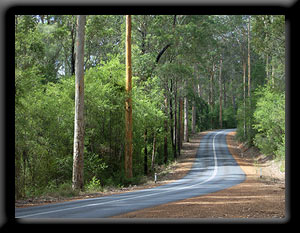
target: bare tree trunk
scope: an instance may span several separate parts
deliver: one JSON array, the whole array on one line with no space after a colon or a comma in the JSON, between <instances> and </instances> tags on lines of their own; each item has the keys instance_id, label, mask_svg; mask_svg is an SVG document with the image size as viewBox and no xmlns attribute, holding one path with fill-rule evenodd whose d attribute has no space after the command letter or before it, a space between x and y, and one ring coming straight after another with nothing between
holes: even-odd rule
<instances>
[{"instance_id":1,"label":"bare tree trunk","mask_svg":"<svg viewBox=\"0 0 300 233\"><path fill-rule=\"evenodd\" d=\"M224 107L225 109L227 105L226 92L226 80L223 79L223 99Z\"/></svg>"},{"instance_id":2,"label":"bare tree trunk","mask_svg":"<svg viewBox=\"0 0 300 233\"><path fill-rule=\"evenodd\" d=\"M75 73L75 40L74 31L76 35L75 25L72 22L71 37L71 41L72 45L71 46L71 75L74 75Z\"/></svg>"},{"instance_id":3,"label":"bare tree trunk","mask_svg":"<svg viewBox=\"0 0 300 233\"><path fill-rule=\"evenodd\" d=\"M269 82L269 57L267 54L266 59L266 73L267 79Z\"/></svg>"},{"instance_id":4,"label":"bare tree trunk","mask_svg":"<svg viewBox=\"0 0 300 233\"><path fill-rule=\"evenodd\" d=\"M219 125L222 130L222 57L220 60L220 67L219 82L219 102L220 106L219 113Z\"/></svg>"},{"instance_id":5,"label":"bare tree trunk","mask_svg":"<svg viewBox=\"0 0 300 233\"><path fill-rule=\"evenodd\" d=\"M200 76L198 79L197 74L197 66L195 63L194 68L194 92L195 96L198 95L198 97L201 97L201 89ZM196 132L196 113L197 109L196 105L195 100L193 100L192 107L192 133L195 134Z\"/></svg>"},{"instance_id":6,"label":"bare tree trunk","mask_svg":"<svg viewBox=\"0 0 300 233\"><path fill-rule=\"evenodd\" d=\"M177 144L178 154L180 157L181 145L181 124L180 120L181 118L180 114L181 110L180 107L181 109L181 98L179 98L178 105L178 116L177 131Z\"/></svg>"},{"instance_id":7,"label":"bare tree trunk","mask_svg":"<svg viewBox=\"0 0 300 233\"><path fill-rule=\"evenodd\" d=\"M201 90L201 86L200 82L197 86L198 92L198 96L201 97L202 97L201 94L202 93Z\"/></svg>"},{"instance_id":8,"label":"bare tree trunk","mask_svg":"<svg viewBox=\"0 0 300 233\"><path fill-rule=\"evenodd\" d=\"M274 64L272 64L271 67L271 73L272 83L272 87L276 86L275 85L274 74Z\"/></svg>"},{"instance_id":9,"label":"bare tree trunk","mask_svg":"<svg viewBox=\"0 0 300 233\"><path fill-rule=\"evenodd\" d=\"M251 69L250 62L250 24L251 16L249 16L248 27L248 96L249 100L248 103L249 109L251 112L251 72L250 67ZM248 134L251 135L251 117L247 118L249 119L248 126ZM250 114L251 116L251 113Z\"/></svg>"},{"instance_id":10,"label":"bare tree trunk","mask_svg":"<svg viewBox=\"0 0 300 233\"><path fill-rule=\"evenodd\" d=\"M170 109L170 132L172 145L173 153L176 153L176 148L175 139L174 135L175 135L174 129L173 112L172 95L173 83L171 78L170 83L171 83L170 86L170 96L169 100L170 104L169 103ZM166 160L165 163L167 162Z\"/></svg>"},{"instance_id":11,"label":"bare tree trunk","mask_svg":"<svg viewBox=\"0 0 300 233\"><path fill-rule=\"evenodd\" d=\"M153 146L152 157L151 166L151 170L154 171L154 166L155 158L156 144L156 134L154 131L153 140Z\"/></svg>"},{"instance_id":12,"label":"bare tree trunk","mask_svg":"<svg viewBox=\"0 0 300 233\"><path fill-rule=\"evenodd\" d=\"M201 82L200 77L200 73L198 78L197 75L196 70L195 72L195 79L194 90L195 94L198 94L198 97L202 97ZM195 70L197 69L197 67L195 64Z\"/></svg>"},{"instance_id":13,"label":"bare tree trunk","mask_svg":"<svg viewBox=\"0 0 300 233\"><path fill-rule=\"evenodd\" d=\"M213 95L213 81L215 69L215 64L213 63L212 71L211 72L210 85L209 100L210 109L211 113L212 113L213 109L214 102ZM211 130L213 127L213 121L212 114L211 115Z\"/></svg>"},{"instance_id":14,"label":"bare tree trunk","mask_svg":"<svg viewBox=\"0 0 300 233\"><path fill-rule=\"evenodd\" d=\"M181 147L182 149L183 133L183 100L181 96L179 99L179 117L178 122L179 120L178 125L178 147L179 149L178 148L179 155L180 157Z\"/></svg>"},{"instance_id":15,"label":"bare tree trunk","mask_svg":"<svg viewBox=\"0 0 300 233\"><path fill-rule=\"evenodd\" d=\"M250 102L251 90L251 84L250 80L251 82L250 66L250 21L251 17L249 17L248 28L248 94L249 100Z\"/></svg>"},{"instance_id":16,"label":"bare tree trunk","mask_svg":"<svg viewBox=\"0 0 300 233\"><path fill-rule=\"evenodd\" d=\"M180 125L181 123L180 128L180 148L182 148L183 141L184 135L184 120L183 122L184 118L183 119L184 111L184 101L182 97L180 99Z\"/></svg>"},{"instance_id":17,"label":"bare tree trunk","mask_svg":"<svg viewBox=\"0 0 300 233\"><path fill-rule=\"evenodd\" d=\"M235 96L236 95L232 94L232 104L234 109L236 110L237 108L235 101Z\"/></svg>"},{"instance_id":18,"label":"bare tree trunk","mask_svg":"<svg viewBox=\"0 0 300 233\"><path fill-rule=\"evenodd\" d=\"M167 119L164 122L164 128L165 132L164 141L164 162L166 165L168 158L168 142L167 138L168 130L168 123ZM165 105L165 112L166 118L168 115L168 100L166 92L165 95L165 101L164 99ZM166 91L167 93L167 89L166 87ZM155 137L155 132L154 135Z\"/></svg>"},{"instance_id":19,"label":"bare tree trunk","mask_svg":"<svg viewBox=\"0 0 300 233\"><path fill-rule=\"evenodd\" d=\"M187 97L184 97L184 140L185 142L189 142L188 126L188 102Z\"/></svg>"},{"instance_id":20,"label":"bare tree trunk","mask_svg":"<svg viewBox=\"0 0 300 233\"><path fill-rule=\"evenodd\" d=\"M243 61L243 93L244 91L243 95L244 94L243 98L244 104L244 126L243 124L244 132L244 138L246 135L246 61Z\"/></svg>"},{"instance_id":21,"label":"bare tree trunk","mask_svg":"<svg viewBox=\"0 0 300 233\"><path fill-rule=\"evenodd\" d=\"M196 130L196 109L195 102L193 102L192 109L192 133L195 134Z\"/></svg>"},{"instance_id":22,"label":"bare tree trunk","mask_svg":"<svg viewBox=\"0 0 300 233\"><path fill-rule=\"evenodd\" d=\"M83 190L83 179L84 147L84 64L83 66L84 58L84 42L85 30L86 16L79 15L77 18L77 31L76 52L75 75L75 110L74 133L73 163L72 186L72 190Z\"/></svg>"},{"instance_id":23,"label":"bare tree trunk","mask_svg":"<svg viewBox=\"0 0 300 233\"><path fill-rule=\"evenodd\" d=\"M126 90L125 111L125 164L125 176L128 178L132 178L132 101L131 97L132 81L131 82L132 77L131 56L131 15L126 15Z\"/></svg>"},{"instance_id":24,"label":"bare tree trunk","mask_svg":"<svg viewBox=\"0 0 300 233\"><path fill-rule=\"evenodd\" d=\"M147 128L144 132L144 175L147 175L148 173L148 163L147 159L148 155L147 148Z\"/></svg>"},{"instance_id":25,"label":"bare tree trunk","mask_svg":"<svg viewBox=\"0 0 300 233\"><path fill-rule=\"evenodd\" d=\"M178 132L177 125L177 79L175 82L174 99L174 146L175 144L174 156L175 160L177 157L177 149L176 151L177 143L177 136Z\"/></svg>"}]
</instances>

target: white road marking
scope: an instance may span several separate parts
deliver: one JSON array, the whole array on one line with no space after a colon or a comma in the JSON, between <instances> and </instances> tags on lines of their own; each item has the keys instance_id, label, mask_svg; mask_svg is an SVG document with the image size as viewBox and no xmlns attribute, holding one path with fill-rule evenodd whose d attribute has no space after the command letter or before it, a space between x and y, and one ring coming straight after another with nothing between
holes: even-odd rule
<instances>
[{"instance_id":1,"label":"white road marking","mask_svg":"<svg viewBox=\"0 0 300 233\"><path fill-rule=\"evenodd\" d=\"M217 159L215 147L215 137L223 131L220 131L216 133L213 138L213 142L214 162L214 170L212 175L207 179L199 183L188 186L187 186L180 188L168 188L167 191L162 192L158 192L149 194L141 195L136 195L132 197L109 201L100 203L90 204L74 207L67 208L56 210L43 212L32 214L16 217L17 218L25 218L40 215L64 211L77 209L87 207L102 205L114 202L126 201L127 200L134 199L161 194L171 192L174 190L188 189L192 187L206 183L211 180L216 176L218 168L217 165ZM94 200L101 199L102 197L98 198L92 199Z\"/></svg>"}]
</instances>

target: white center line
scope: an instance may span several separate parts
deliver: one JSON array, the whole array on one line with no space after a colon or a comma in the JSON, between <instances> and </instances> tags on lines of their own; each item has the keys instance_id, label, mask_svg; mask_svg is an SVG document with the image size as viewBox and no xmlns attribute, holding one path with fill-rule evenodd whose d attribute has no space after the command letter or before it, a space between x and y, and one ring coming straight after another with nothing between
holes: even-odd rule
<instances>
[{"instance_id":1,"label":"white center line","mask_svg":"<svg viewBox=\"0 0 300 233\"><path fill-rule=\"evenodd\" d=\"M171 192L175 190L177 191L183 189L188 189L192 187L206 183L211 180L216 176L218 168L217 165L217 159L215 147L215 137L219 134L223 132L224 131L220 131L214 135L213 140L214 163L214 170L211 176L207 179L199 183L194 184L189 186L185 186L180 188L170 188L166 191L142 195L136 195L132 197L124 198L122 199L109 201L100 203L90 204L74 207L67 208L56 210L43 212L32 214L16 217L19 218L25 218L34 216L47 214L64 211L77 209L86 207L97 206L106 204L116 202L124 201L132 199L136 199L144 197L157 195L166 193ZM93 199L96 200L96 199L97 198ZM99 199L102 197L98 198Z\"/></svg>"}]
</instances>

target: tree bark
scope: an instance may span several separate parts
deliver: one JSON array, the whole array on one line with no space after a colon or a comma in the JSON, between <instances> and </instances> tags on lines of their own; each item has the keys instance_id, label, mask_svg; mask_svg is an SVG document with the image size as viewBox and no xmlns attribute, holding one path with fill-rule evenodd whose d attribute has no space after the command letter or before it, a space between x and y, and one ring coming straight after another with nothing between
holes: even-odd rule
<instances>
[{"instance_id":1,"label":"tree bark","mask_svg":"<svg viewBox=\"0 0 300 233\"><path fill-rule=\"evenodd\" d=\"M219 112L219 125L222 130L222 57L220 60L220 66L219 81L219 107L220 105Z\"/></svg>"},{"instance_id":2,"label":"tree bark","mask_svg":"<svg viewBox=\"0 0 300 233\"><path fill-rule=\"evenodd\" d=\"M209 100L210 110L212 114L213 111L214 100L213 97L213 81L215 69L215 65L213 62L212 72L211 70L210 85ZM211 120L210 118L211 124L211 130L213 127L213 118L211 113Z\"/></svg>"},{"instance_id":3,"label":"tree bark","mask_svg":"<svg viewBox=\"0 0 300 233\"><path fill-rule=\"evenodd\" d=\"M180 97L180 150L182 147L184 135L184 124L183 120L184 102L182 97Z\"/></svg>"},{"instance_id":4,"label":"tree bark","mask_svg":"<svg viewBox=\"0 0 300 233\"><path fill-rule=\"evenodd\" d=\"M183 131L183 102L182 97L179 97L179 109L178 126L178 131L177 136L178 136L177 140L178 146L178 155L180 156L181 149L182 147Z\"/></svg>"},{"instance_id":5,"label":"tree bark","mask_svg":"<svg viewBox=\"0 0 300 233\"><path fill-rule=\"evenodd\" d=\"M269 82L269 57L267 54L266 59L266 74L268 82Z\"/></svg>"},{"instance_id":6,"label":"tree bark","mask_svg":"<svg viewBox=\"0 0 300 233\"><path fill-rule=\"evenodd\" d=\"M165 132L164 141L164 162L166 165L168 158L168 142L167 138L168 132L168 120L166 119L164 122L164 128ZM165 92L165 97L164 101L165 105L165 113L166 117L168 117L168 102L167 93L166 94ZM167 88L166 87L166 92L167 92ZM154 135L155 137L155 134Z\"/></svg>"},{"instance_id":7,"label":"tree bark","mask_svg":"<svg viewBox=\"0 0 300 233\"><path fill-rule=\"evenodd\" d=\"M248 27L248 97L249 99L248 104L250 112L251 110L251 72L249 71L251 71L250 67L251 69L250 62L250 24L251 16L249 16ZM249 119L248 124L248 133L251 134L251 117L247 118Z\"/></svg>"},{"instance_id":8,"label":"tree bark","mask_svg":"<svg viewBox=\"0 0 300 233\"><path fill-rule=\"evenodd\" d=\"M249 17L248 28L248 94L249 100L250 102L251 90L251 80L250 65L250 21L251 17Z\"/></svg>"},{"instance_id":9,"label":"tree bark","mask_svg":"<svg viewBox=\"0 0 300 233\"><path fill-rule=\"evenodd\" d=\"M155 158L156 144L156 134L154 131L153 140L153 146L152 155L151 166L151 170L154 171L154 166Z\"/></svg>"},{"instance_id":10,"label":"tree bark","mask_svg":"<svg viewBox=\"0 0 300 233\"><path fill-rule=\"evenodd\" d=\"M227 105L226 92L226 80L223 79L223 101L224 105L223 103L224 107L225 109Z\"/></svg>"},{"instance_id":11,"label":"tree bark","mask_svg":"<svg viewBox=\"0 0 300 233\"><path fill-rule=\"evenodd\" d=\"M195 134L196 130L196 108L195 103L193 100L192 111L192 133Z\"/></svg>"},{"instance_id":12,"label":"tree bark","mask_svg":"<svg viewBox=\"0 0 300 233\"><path fill-rule=\"evenodd\" d=\"M148 160L147 162L148 158L147 160L148 155L147 150L147 128L144 132L144 175L147 175L148 173Z\"/></svg>"},{"instance_id":13,"label":"tree bark","mask_svg":"<svg viewBox=\"0 0 300 233\"><path fill-rule=\"evenodd\" d=\"M194 98L192 102L192 133L195 134L196 130L196 107L195 98ZM193 87L193 91L195 96L197 95L197 86L199 86L200 82L198 82L197 77L197 72L196 74L197 66L198 65L194 64L194 72Z\"/></svg>"},{"instance_id":14,"label":"tree bark","mask_svg":"<svg viewBox=\"0 0 300 233\"><path fill-rule=\"evenodd\" d=\"M75 73L75 41L74 30L76 35L76 32L74 24L72 24L71 35L71 44L72 42L71 49L71 75L74 75Z\"/></svg>"},{"instance_id":15,"label":"tree bark","mask_svg":"<svg viewBox=\"0 0 300 233\"><path fill-rule=\"evenodd\" d=\"M79 15L77 18L77 31L76 52L75 75L75 109L74 132L74 138L73 159L73 163L72 186L73 190L83 190L83 169L84 157L83 159L84 153L84 68L83 64L84 60L84 42L85 30L86 16Z\"/></svg>"},{"instance_id":16,"label":"tree bark","mask_svg":"<svg viewBox=\"0 0 300 233\"><path fill-rule=\"evenodd\" d=\"M175 139L174 134L175 136L174 128L173 113L173 109L172 96L173 82L171 78L170 83L170 96L169 100L170 112L170 133L172 145L173 153L176 153L176 148ZM166 160L165 163L167 162Z\"/></svg>"},{"instance_id":17,"label":"tree bark","mask_svg":"<svg viewBox=\"0 0 300 233\"><path fill-rule=\"evenodd\" d=\"M274 74L274 64L271 64L271 71L272 85L273 89L275 85Z\"/></svg>"},{"instance_id":18,"label":"tree bark","mask_svg":"<svg viewBox=\"0 0 300 233\"><path fill-rule=\"evenodd\" d=\"M125 89L126 89L125 111L125 176L128 178L132 178L132 100L131 98L132 80L131 53L131 15L126 15L126 85Z\"/></svg>"},{"instance_id":19,"label":"tree bark","mask_svg":"<svg viewBox=\"0 0 300 233\"><path fill-rule=\"evenodd\" d=\"M171 44L167 44L159 53L156 59L156 62L157 64L160 58L169 46L171 46Z\"/></svg>"},{"instance_id":20,"label":"tree bark","mask_svg":"<svg viewBox=\"0 0 300 233\"><path fill-rule=\"evenodd\" d=\"M246 135L246 61L243 61L243 93L244 91L243 95L244 94L243 98L244 104L244 126L243 124L244 132L244 138Z\"/></svg>"},{"instance_id":21,"label":"tree bark","mask_svg":"<svg viewBox=\"0 0 300 233\"><path fill-rule=\"evenodd\" d=\"M174 159L178 158L177 157L177 152L178 150L176 149L177 145L177 136L178 132L177 123L177 104L178 106L177 101L178 103L177 98L177 80L175 80L174 97L174 143L175 147L174 154Z\"/></svg>"},{"instance_id":22,"label":"tree bark","mask_svg":"<svg viewBox=\"0 0 300 233\"><path fill-rule=\"evenodd\" d=\"M187 97L184 97L184 140L185 142L189 142L188 124L188 101Z\"/></svg>"},{"instance_id":23,"label":"tree bark","mask_svg":"<svg viewBox=\"0 0 300 233\"><path fill-rule=\"evenodd\" d=\"M212 71L211 71L210 86L210 104L212 108L214 101L213 91L213 87L215 68L215 64L213 63Z\"/></svg>"}]
</instances>

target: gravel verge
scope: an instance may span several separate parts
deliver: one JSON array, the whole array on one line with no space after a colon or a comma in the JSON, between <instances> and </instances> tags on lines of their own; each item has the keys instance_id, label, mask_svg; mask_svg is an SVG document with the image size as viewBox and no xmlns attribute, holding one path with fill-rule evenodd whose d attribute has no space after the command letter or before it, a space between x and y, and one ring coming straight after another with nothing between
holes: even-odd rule
<instances>
[{"instance_id":1,"label":"gravel verge","mask_svg":"<svg viewBox=\"0 0 300 233\"><path fill-rule=\"evenodd\" d=\"M278 166L274 166L274 162L265 159L257 150L245 148L241 143L236 142L234 138L236 132L231 132L227 137L228 146L231 153L246 174L246 180L242 183L227 189L206 195L187 199L137 211L113 217L114 218L176 218L210 218L217 219L222 218L247 219L251 218L258 219L276 219L285 217L285 188L284 175L279 170ZM263 173L260 172L262 167Z\"/></svg>"}]
</instances>

